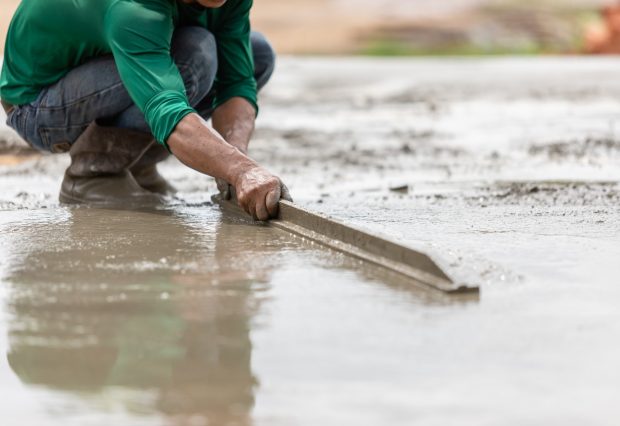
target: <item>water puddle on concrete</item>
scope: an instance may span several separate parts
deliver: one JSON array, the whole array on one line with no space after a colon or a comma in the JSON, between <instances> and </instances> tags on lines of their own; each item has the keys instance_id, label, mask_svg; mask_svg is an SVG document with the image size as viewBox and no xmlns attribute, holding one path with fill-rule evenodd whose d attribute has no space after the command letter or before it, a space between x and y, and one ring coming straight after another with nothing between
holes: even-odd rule
<instances>
[{"instance_id":1,"label":"water puddle on concrete","mask_svg":"<svg viewBox=\"0 0 620 426\"><path fill-rule=\"evenodd\" d=\"M281 404L297 392L336 385L357 388L358 381L377 381L374 362L379 360L388 376L398 377L399 365L410 361L411 352L398 346L411 346L394 329L412 326L420 316L416 306L463 309L476 300L447 298L435 293L410 287L399 277L292 237L282 231L223 218L216 207L208 206L166 211L141 212L59 208L0 212L1 290L0 344L7 356L0 362L0 391L4 414L14 425L123 424L244 425L271 418L291 419ZM360 330L360 335L347 344L348 330ZM387 337L396 345L376 345ZM400 383L394 388L404 392L408 384Z\"/></svg>"}]
</instances>

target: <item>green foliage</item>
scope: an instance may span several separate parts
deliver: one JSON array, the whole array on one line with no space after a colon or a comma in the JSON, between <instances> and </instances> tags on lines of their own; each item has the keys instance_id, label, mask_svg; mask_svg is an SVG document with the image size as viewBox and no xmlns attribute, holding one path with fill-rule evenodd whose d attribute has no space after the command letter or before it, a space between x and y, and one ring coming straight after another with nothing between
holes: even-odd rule
<instances>
[{"instance_id":1,"label":"green foliage","mask_svg":"<svg viewBox=\"0 0 620 426\"><path fill-rule=\"evenodd\" d=\"M357 53L361 55L385 57L408 56L478 56L489 55L493 56L510 55L535 55L539 54L552 53L547 51L541 46L532 45L532 46L516 48L485 48L471 44L456 45L433 49L426 49L412 46L399 40L379 39L370 42Z\"/></svg>"}]
</instances>

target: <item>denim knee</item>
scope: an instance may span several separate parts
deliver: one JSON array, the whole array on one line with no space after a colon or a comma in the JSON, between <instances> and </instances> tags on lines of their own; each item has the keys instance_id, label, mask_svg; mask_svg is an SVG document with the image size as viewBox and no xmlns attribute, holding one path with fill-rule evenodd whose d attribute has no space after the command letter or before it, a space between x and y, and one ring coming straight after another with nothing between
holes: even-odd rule
<instances>
[{"instance_id":1,"label":"denim knee","mask_svg":"<svg viewBox=\"0 0 620 426\"><path fill-rule=\"evenodd\" d=\"M265 36L257 32L251 32L251 42L255 66L255 77L257 84L259 90L267 84L273 73L275 68L276 56L275 51Z\"/></svg>"},{"instance_id":2,"label":"denim knee","mask_svg":"<svg viewBox=\"0 0 620 426\"><path fill-rule=\"evenodd\" d=\"M180 72L185 84L187 96L189 101L192 106L196 106L201 100L207 96L212 87L216 77L218 65L217 54L217 46L215 38L210 32L201 27L193 26L179 28L175 31L172 42L172 56Z\"/></svg>"}]
</instances>

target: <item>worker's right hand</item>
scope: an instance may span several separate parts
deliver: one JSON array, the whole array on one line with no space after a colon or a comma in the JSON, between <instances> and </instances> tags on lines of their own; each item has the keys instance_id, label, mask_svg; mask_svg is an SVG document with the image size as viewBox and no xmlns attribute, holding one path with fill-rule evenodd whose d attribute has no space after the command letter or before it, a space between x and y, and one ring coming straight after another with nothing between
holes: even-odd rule
<instances>
[{"instance_id":1,"label":"worker's right hand","mask_svg":"<svg viewBox=\"0 0 620 426\"><path fill-rule=\"evenodd\" d=\"M288 190L281 180L260 166L255 167L241 173L237 178L234 186L239 205L256 220L266 221L268 219L277 217L278 211L278 204L281 199L292 201L289 194Z\"/></svg>"}]
</instances>

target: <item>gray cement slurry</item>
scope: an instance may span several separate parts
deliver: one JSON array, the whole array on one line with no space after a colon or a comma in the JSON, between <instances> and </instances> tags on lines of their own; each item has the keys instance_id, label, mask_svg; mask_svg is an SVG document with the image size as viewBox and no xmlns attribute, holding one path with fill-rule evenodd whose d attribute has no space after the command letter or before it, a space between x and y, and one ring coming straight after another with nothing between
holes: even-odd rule
<instances>
[{"instance_id":1,"label":"gray cement slurry","mask_svg":"<svg viewBox=\"0 0 620 426\"><path fill-rule=\"evenodd\" d=\"M283 355L297 345L316 351L312 339L328 339L329 347L341 339L335 330L321 332L324 315L336 315L344 321L375 321L360 315L350 297L363 299L372 316L376 298L387 297L397 300L406 316L406 305L465 306L473 299L444 297L409 287L401 277L291 238L286 232L226 219L212 206L171 211L132 212L79 208L0 213L0 243L2 247L3 319L0 326L7 354L0 370L2 393L8 395L8 416L18 424L33 422L73 424L98 423L114 414L122 425L153 421L154 416L173 423L248 424L262 382L254 362L257 341L253 335L268 326L272 309L306 309L309 302L318 310L311 317L293 315L284 322L299 334L262 347ZM282 305L272 302L273 285L296 287L297 296ZM389 336L390 324L371 326L385 328L381 333ZM25 387L14 388L11 378L20 380ZM342 354L346 358L334 360L339 364L353 354ZM300 364L301 373L309 367Z\"/></svg>"},{"instance_id":2,"label":"gray cement slurry","mask_svg":"<svg viewBox=\"0 0 620 426\"><path fill-rule=\"evenodd\" d=\"M283 177L298 203L439 254L445 268L483 280L480 299L454 299L409 288L396 277L272 229L250 227L222 216L209 202L214 183L170 160L161 169L181 191L179 200L161 212L125 212L59 207L57 193L67 157L47 156L0 167L0 342L7 356L0 358L0 405L9 424L246 424L343 425L409 424L614 425L619 422L620 290L616 284L620 251L620 146L616 132L620 111L620 61L613 59L396 60L284 58L270 90L263 94L260 121L251 154ZM408 193L391 192L389 187L408 185Z\"/></svg>"},{"instance_id":3,"label":"gray cement slurry","mask_svg":"<svg viewBox=\"0 0 620 426\"><path fill-rule=\"evenodd\" d=\"M369 265L375 265L408 278L411 286L420 286L446 293L456 294L463 293L479 293L479 287L474 283L463 282L447 275L436 263L428 253L423 253L384 235L380 235L338 220L330 216L311 211L290 201L280 200L277 217L267 222L256 221L256 224L279 229L308 242L320 244L327 249L332 249L364 262ZM216 194L211 200L221 207L224 213L238 216L249 219L249 215L240 208L235 198L227 200Z\"/></svg>"}]
</instances>

